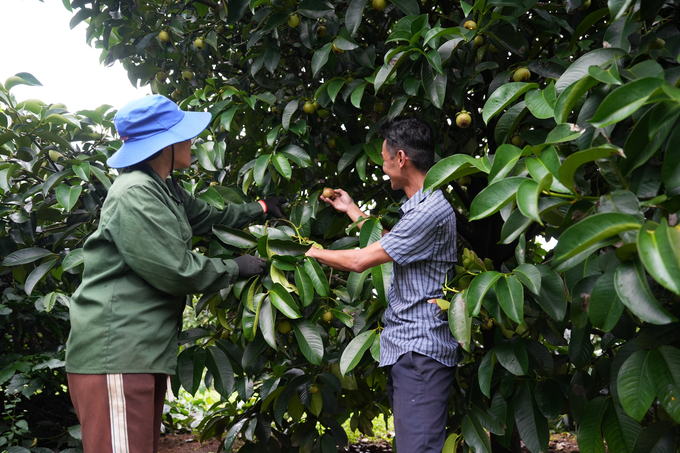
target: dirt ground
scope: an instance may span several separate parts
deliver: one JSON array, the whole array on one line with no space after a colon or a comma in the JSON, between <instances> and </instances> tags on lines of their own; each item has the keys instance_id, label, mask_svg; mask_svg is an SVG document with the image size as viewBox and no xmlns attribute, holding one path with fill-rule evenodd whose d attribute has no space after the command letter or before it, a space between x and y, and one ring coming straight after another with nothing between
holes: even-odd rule
<instances>
[{"instance_id":1,"label":"dirt ground","mask_svg":"<svg viewBox=\"0 0 680 453\"><path fill-rule=\"evenodd\" d=\"M203 443L199 443L192 434L169 434L161 437L159 448L159 453L213 453L217 451L219 443L216 439ZM550 438L549 453L575 453L579 452L576 438L573 434L567 433L552 434ZM366 439L363 441L349 446L345 451L351 453L391 453L392 449L388 441L376 442L370 442ZM522 450L528 452L526 448Z\"/></svg>"}]
</instances>

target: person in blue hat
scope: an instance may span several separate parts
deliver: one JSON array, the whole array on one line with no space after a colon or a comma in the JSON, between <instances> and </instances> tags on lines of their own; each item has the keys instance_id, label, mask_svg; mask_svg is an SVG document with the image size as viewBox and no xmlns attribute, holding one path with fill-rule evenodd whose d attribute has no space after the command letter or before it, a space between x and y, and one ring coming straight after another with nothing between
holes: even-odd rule
<instances>
[{"instance_id":1,"label":"person in blue hat","mask_svg":"<svg viewBox=\"0 0 680 453\"><path fill-rule=\"evenodd\" d=\"M190 167L191 161L191 140L204 130L211 119L211 113L184 111L164 96L154 95L130 102L117 112L113 122L124 145L106 162L110 167L121 169L104 202L97 231L88 238L83 247L84 269L82 282L73 296L70 308L71 329L67 343L66 362L70 394L81 425L85 453L149 453L157 451L168 375L175 373L183 310L188 294L215 292L230 285L239 277L249 277L266 272L265 259L248 255L229 260L207 257L192 250L192 237L209 233L214 223L240 229L266 214L283 218L282 198L275 197L244 204L229 204L221 211L194 197L179 186L171 176L174 170Z\"/></svg>"}]
</instances>

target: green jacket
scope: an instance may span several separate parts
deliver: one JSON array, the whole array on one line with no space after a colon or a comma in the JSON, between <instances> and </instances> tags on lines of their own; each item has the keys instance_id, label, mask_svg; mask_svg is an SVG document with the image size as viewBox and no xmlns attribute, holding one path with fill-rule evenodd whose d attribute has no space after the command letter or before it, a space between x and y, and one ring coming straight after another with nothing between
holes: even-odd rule
<instances>
[{"instance_id":1,"label":"green jacket","mask_svg":"<svg viewBox=\"0 0 680 453\"><path fill-rule=\"evenodd\" d=\"M264 213L259 203L231 204L220 211L185 192L183 203L176 197L170 186L154 172L150 175L140 171L122 173L111 187L102 209L98 230L84 244L84 279L73 296L70 308L71 328L66 351L66 372L85 374L151 373L175 374L178 348L178 334L186 298L189 294L214 292L231 284L238 274L238 266L233 261L207 257L191 250L192 236L210 233L213 223L241 229Z\"/></svg>"}]
</instances>

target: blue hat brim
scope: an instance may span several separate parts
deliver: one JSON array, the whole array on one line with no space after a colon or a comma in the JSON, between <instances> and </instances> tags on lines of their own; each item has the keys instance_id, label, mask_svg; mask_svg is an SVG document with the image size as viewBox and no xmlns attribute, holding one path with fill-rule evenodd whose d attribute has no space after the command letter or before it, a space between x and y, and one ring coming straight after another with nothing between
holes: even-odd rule
<instances>
[{"instance_id":1,"label":"blue hat brim","mask_svg":"<svg viewBox=\"0 0 680 453\"><path fill-rule=\"evenodd\" d=\"M170 145L194 138L200 134L208 125L212 117L211 113L205 112L189 112L185 111L183 119L171 128L167 130L152 136L139 139L130 139L124 142L123 146L112 156L107 161L107 165L112 168L124 168L141 162L161 150Z\"/></svg>"}]
</instances>

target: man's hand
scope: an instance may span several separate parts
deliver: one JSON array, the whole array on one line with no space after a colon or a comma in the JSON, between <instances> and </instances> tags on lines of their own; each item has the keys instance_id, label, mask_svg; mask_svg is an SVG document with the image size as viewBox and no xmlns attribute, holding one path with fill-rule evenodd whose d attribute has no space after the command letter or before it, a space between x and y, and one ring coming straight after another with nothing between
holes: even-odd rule
<instances>
[{"instance_id":1,"label":"man's hand","mask_svg":"<svg viewBox=\"0 0 680 453\"><path fill-rule=\"evenodd\" d=\"M265 274L267 269L266 266L266 260L262 258L256 257L249 255L243 255L232 259L237 264L239 271L239 277L245 277L245 278L261 274Z\"/></svg>"},{"instance_id":2,"label":"man's hand","mask_svg":"<svg viewBox=\"0 0 680 453\"><path fill-rule=\"evenodd\" d=\"M355 204L352 199L347 192L341 189L331 189L335 192L335 196L332 198L328 198L321 195L320 199L333 207L340 212L348 213L349 209Z\"/></svg>"}]
</instances>

